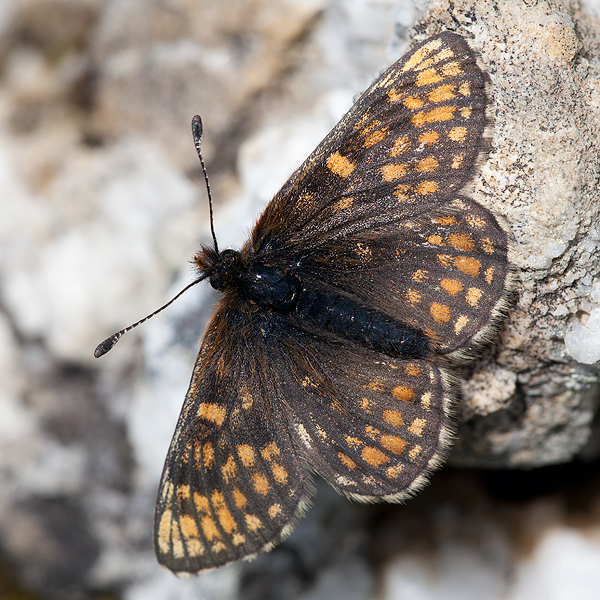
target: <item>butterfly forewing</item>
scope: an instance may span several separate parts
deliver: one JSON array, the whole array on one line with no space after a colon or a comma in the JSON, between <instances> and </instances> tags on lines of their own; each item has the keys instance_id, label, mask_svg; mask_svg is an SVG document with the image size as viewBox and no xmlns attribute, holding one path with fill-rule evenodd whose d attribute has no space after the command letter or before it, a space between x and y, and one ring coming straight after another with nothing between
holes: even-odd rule
<instances>
[{"instance_id":1,"label":"butterfly forewing","mask_svg":"<svg viewBox=\"0 0 600 600\"><path fill-rule=\"evenodd\" d=\"M252 234L252 245L257 254L272 247L279 251L304 253L326 241L433 210L451 199L472 175L476 160L488 146L484 131L487 125L486 108L489 101L486 94L486 76L477 65L476 55L464 39L452 33L444 32L417 46L380 76L282 188L260 218Z\"/></svg>"},{"instance_id":2,"label":"butterfly forewing","mask_svg":"<svg viewBox=\"0 0 600 600\"><path fill-rule=\"evenodd\" d=\"M260 329L250 326L244 315L225 309L216 314L203 341L190 386L166 461L159 491L155 519L155 545L159 562L176 572L194 573L252 555L277 543L291 530L291 524L303 505L304 475L296 450L292 443L285 416L279 403L273 402L272 391L276 387L278 375L271 370Z\"/></svg>"}]
</instances>

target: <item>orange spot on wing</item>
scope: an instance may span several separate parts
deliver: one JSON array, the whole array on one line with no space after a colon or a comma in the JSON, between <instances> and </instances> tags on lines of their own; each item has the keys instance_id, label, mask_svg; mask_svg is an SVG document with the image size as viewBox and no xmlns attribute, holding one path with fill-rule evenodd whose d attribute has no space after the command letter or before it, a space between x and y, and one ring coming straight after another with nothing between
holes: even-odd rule
<instances>
[{"instance_id":1,"label":"orange spot on wing","mask_svg":"<svg viewBox=\"0 0 600 600\"><path fill-rule=\"evenodd\" d=\"M420 445L415 445L409 452L408 454L410 458L410 459L414 461L418 457L421 452L422 449Z\"/></svg>"},{"instance_id":2,"label":"orange spot on wing","mask_svg":"<svg viewBox=\"0 0 600 600\"><path fill-rule=\"evenodd\" d=\"M444 266L445 267L449 267L452 263L452 257L448 255L442 254L438 254L437 256L438 262Z\"/></svg>"},{"instance_id":3,"label":"orange spot on wing","mask_svg":"<svg viewBox=\"0 0 600 600\"><path fill-rule=\"evenodd\" d=\"M423 101L421 98L414 96L411 97L407 97L402 100L402 102L407 109L414 110L423 107Z\"/></svg>"},{"instance_id":4,"label":"orange spot on wing","mask_svg":"<svg viewBox=\"0 0 600 600\"><path fill-rule=\"evenodd\" d=\"M353 198L350 196L346 196L348 197L344 197L337 202L333 208L337 211L341 211L346 210L352 207L353 203Z\"/></svg>"},{"instance_id":5,"label":"orange spot on wing","mask_svg":"<svg viewBox=\"0 0 600 600\"><path fill-rule=\"evenodd\" d=\"M429 68L424 70L417 76L415 84L420 87L434 84L442 81L442 77L438 71L434 68Z\"/></svg>"},{"instance_id":6,"label":"orange spot on wing","mask_svg":"<svg viewBox=\"0 0 600 600\"><path fill-rule=\"evenodd\" d=\"M202 402L199 406L197 414L198 417L214 423L218 426L222 425L226 417L226 408L218 404L214 403L208 403Z\"/></svg>"},{"instance_id":7,"label":"orange spot on wing","mask_svg":"<svg viewBox=\"0 0 600 600\"><path fill-rule=\"evenodd\" d=\"M430 392L426 392L421 396L421 400L420 404L425 410L429 410L431 403L432 397L432 393Z\"/></svg>"},{"instance_id":8,"label":"orange spot on wing","mask_svg":"<svg viewBox=\"0 0 600 600\"><path fill-rule=\"evenodd\" d=\"M342 178L347 178L354 170L356 166L346 157L345 157L336 151L327 158L326 164L330 171Z\"/></svg>"},{"instance_id":9,"label":"orange spot on wing","mask_svg":"<svg viewBox=\"0 0 600 600\"><path fill-rule=\"evenodd\" d=\"M253 476L253 481L254 487L257 492L262 495L266 495L269 491L270 487L267 478L263 474L259 473L255 473Z\"/></svg>"},{"instance_id":10,"label":"orange spot on wing","mask_svg":"<svg viewBox=\"0 0 600 600\"><path fill-rule=\"evenodd\" d=\"M240 392L240 398L242 402L242 409L246 410L250 409L253 405L253 397L251 393L247 390L245 385Z\"/></svg>"},{"instance_id":11,"label":"orange spot on wing","mask_svg":"<svg viewBox=\"0 0 600 600\"><path fill-rule=\"evenodd\" d=\"M348 445L352 447L358 447L362 445L363 445L363 441L357 438L349 436L346 436L345 440Z\"/></svg>"},{"instance_id":12,"label":"orange spot on wing","mask_svg":"<svg viewBox=\"0 0 600 600\"><path fill-rule=\"evenodd\" d=\"M202 451L203 457L203 463L206 468L210 468L214 465L215 459L214 448L212 442L206 442L203 447Z\"/></svg>"},{"instance_id":13,"label":"orange spot on wing","mask_svg":"<svg viewBox=\"0 0 600 600\"><path fill-rule=\"evenodd\" d=\"M205 516L201 518L200 522L203 533L206 540L210 542L212 540L220 537L220 533L215 522L211 516Z\"/></svg>"},{"instance_id":14,"label":"orange spot on wing","mask_svg":"<svg viewBox=\"0 0 600 600\"><path fill-rule=\"evenodd\" d=\"M480 299L483 295L483 292L477 288L471 287L467 292L465 298L468 304L476 308Z\"/></svg>"},{"instance_id":15,"label":"orange spot on wing","mask_svg":"<svg viewBox=\"0 0 600 600\"><path fill-rule=\"evenodd\" d=\"M395 427L404 425L404 421L402 415L400 411L394 410L385 410L383 413L383 418L386 422Z\"/></svg>"},{"instance_id":16,"label":"orange spot on wing","mask_svg":"<svg viewBox=\"0 0 600 600\"><path fill-rule=\"evenodd\" d=\"M366 412L370 412L371 405L373 404L372 401L367 398L362 398L360 401L360 408Z\"/></svg>"},{"instance_id":17,"label":"orange spot on wing","mask_svg":"<svg viewBox=\"0 0 600 600\"><path fill-rule=\"evenodd\" d=\"M460 315L457 319L454 328L456 334L459 334L469 322L469 318L465 315Z\"/></svg>"},{"instance_id":18,"label":"orange spot on wing","mask_svg":"<svg viewBox=\"0 0 600 600\"><path fill-rule=\"evenodd\" d=\"M448 244L453 247L459 250L466 252L471 252L475 250L473 238L469 235L465 234L452 234L448 236Z\"/></svg>"},{"instance_id":19,"label":"orange spot on wing","mask_svg":"<svg viewBox=\"0 0 600 600\"><path fill-rule=\"evenodd\" d=\"M427 131L422 134L419 139L419 144L436 144L439 140L439 133L432 131Z\"/></svg>"},{"instance_id":20,"label":"orange spot on wing","mask_svg":"<svg viewBox=\"0 0 600 600\"><path fill-rule=\"evenodd\" d=\"M422 374L422 369L419 365L412 363L407 363L405 366L405 374L412 377L416 377Z\"/></svg>"},{"instance_id":21,"label":"orange spot on wing","mask_svg":"<svg viewBox=\"0 0 600 600\"><path fill-rule=\"evenodd\" d=\"M464 141L467 135L467 129L464 127L457 127L452 128L447 134L450 139L454 141L460 142Z\"/></svg>"},{"instance_id":22,"label":"orange spot on wing","mask_svg":"<svg viewBox=\"0 0 600 600\"><path fill-rule=\"evenodd\" d=\"M429 94L429 99L433 102L442 102L451 100L456 97L455 88L455 84L447 84L439 86L431 92Z\"/></svg>"},{"instance_id":23,"label":"orange spot on wing","mask_svg":"<svg viewBox=\"0 0 600 600\"><path fill-rule=\"evenodd\" d=\"M226 483L229 483L230 479L234 478L236 474L237 468L234 458L230 455L225 465L221 469L224 478Z\"/></svg>"},{"instance_id":24,"label":"orange spot on wing","mask_svg":"<svg viewBox=\"0 0 600 600\"><path fill-rule=\"evenodd\" d=\"M419 172L423 172L423 173L436 171L439 167L439 163L434 157L430 156L422 160L417 163L416 168Z\"/></svg>"},{"instance_id":25,"label":"orange spot on wing","mask_svg":"<svg viewBox=\"0 0 600 600\"><path fill-rule=\"evenodd\" d=\"M379 450L373 447L368 446L362 449L361 458L370 465L374 467L384 464L390 461L389 457Z\"/></svg>"},{"instance_id":26,"label":"orange spot on wing","mask_svg":"<svg viewBox=\"0 0 600 600\"><path fill-rule=\"evenodd\" d=\"M443 289L449 293L454 296L464 289L460 281L453 279L445 279L440 280L440 285Z\"/></svg>"},{"instance_id":27,"label":"orange spot on wing","mask_svg":"<svg viewBox=\"0 0 600 600\"><path fill-rule=\"evenodd\" d=\"M404 136L398 138L394 143L390 151L390 156L397 156L407 151L410 147L410 142L408 137Z\"/></svg>"},{"instance_id":28,"label":"orange spot on wing","mask_svg":"<svg viewBox=\"0 0 600 600\"><path fill-rule=\"evenodd\" d=\"M242 444L237 447L238 456L239 456L244 466L248 467L254 464L255 458L255 453L252 447L248 445Z\"/></svg>"},{"instance_id":29,"label":"orange spot on wing","mask_svg":"<svg viewBox=\"0 0 600 600\"><path fill-rule=\"evenodd\" d=\"M449 307L445 305L434 302L432 302L430 308L430 313L432 317L436 322L440 323L444 323L450 320L451 313Z\"/></svg>"},{"instance_id":30,"label":"orange spot on wing","mask_svg":"<svg viewBox=\"0 0 600 600\"><path fill-rule=\"evenodd\" d=\"M404 72L415 69L433 53L441 47L443 43L441 39L437 38L424 45L416 51L414 53L407 61L402 68L403 73Z\"/></svg>"},{"instance_id":31,"label":"orange spot on wing","mask_svg":"<svg viewBox=\"0 0 600 600\"><path fill-rule=\"evenodd\" d=\"M264 447L261 451L261 453L265 460L270 461L276 456L280 456L280 450L275 442L271 442L271 443Z\"/></svg>"},{"instance_id":32,"label":"orange spot on wing","mask_svg":"<svg viewBox=\"0 0 600 600\"><path fill-rule=\"evenodd\" d=\"M178 528L174 527L171 530L171 547L172 553L175 558L182 558L184 555L184 546Z\"/></svg>"},{"instance_id":33,"label":"orange spot on wing","mask_svg":"<svg viewBox=\"0 0 600 600\"><path fill-rule=\"evenodd\" d=\"M218 519L219 523L224 531L229 534L233 531L237 529L237 524L226 504L224 496L221 492L214 492L211 497L211 500Z\"/></svg>"},{"instance_id":34,"label":"orange spot on wing","mask_svg":"<svg viewBox=\"0 0 600 600\"><path fill-rule=\"evenodd\" d=\"M245 519L247 528L251 531L256 531L263 527L261 520L257 516L246 514Z\"/></svg>"},{"instance_id":35,"label":"orange spot on wing","mask_svg":"<svg viewBox=\"0 0 600 600\"><path fill-rule=\"evenodd\" d=\"M405 295L407 299L411 304L415 304L419 302L422 298L422 294L414 290L413 290L408 289Z\"/></svg>"},{"instance_id":36,"label":"orange spot on wing","mask_svg":"<svg viewBox=\"0 0 600 600\"><path fill-rule=\"evenodd\" d=\"M171 551L171 546L170 541L171 537L172 513L170 510L165 510L161 516L158 526L157 536L158 548L162 553L167 554Z\"/></svg>"},{"instance_id":37,"label":"orange spot on wing","mask_svg":"<svg viewBox=\"0 0 600 600\"><path fill-rule=\"evenodd\" d=\"M433 123L439 123L455 119L454 114L457 109L456 105L450 105L446 106L441 106L428 111L420 111L414 115L411 119L415 127L421 127Z\"/></svg>"},{"instance_id":38,"label":"orange spot on wing","mask_svg":"<svg viewBox=\"0 0 600 600\"><path fill-rule=\"evenodd\" d=\"M460 94L466 97L470 96L471 94L471 90L469 82L465 82L460 85L459 90L458 90Z\"/></svg>"},{"instance_id":39,"label":"orange spot on wing","mask_svg":"<svg viewBox=\"0 0 600 600\"><path fill-rule=\"evenodd\" d=\"M370 147L382 141L386 137L387 133L387 128L383 128L383 129L375 131L370 134L364 139L363 144L364 147Z\"/></svg>"},{"instance_id":40,"label":"orange spot on wing","mask_svg":"<svg viewBox=\"0 0 600 600\"><path fill-rule=\"evenodd\" d=\"M481 268L481 262L477 259L466 257L457 257L455 260L455 265L460 271L473 277L478 277L480 266Z\"/></svg>"},{"instance_id":41,"label":"orange spot on wing","mask_svg":"<svg viewBox=\"0 0 600 600\"><path fill-rule=\"evenodd\" d=\"M442 71L443 75L447 77L456 76L462 73L463 71L459 63L452 61L442 66Z\"/></svg>"},{"instance_id":42,"label":"orange spot on wing","mask_svg":"<svg viewBox=\"0 0 600 600\"><path fill-rule=\"evenodd\" d=\"M492 241L488 238L484 238L482 239L481 240L481 245L485 253L492 254L494 253L494 246Z\"/></svg>"},{"instance_id":43,"label":"orange spot on wing","mask_svg":"<svg viewBox=\"0 0 600 600\"><path fill-rule=\"evenodd\" d=\"M388 468L386 472L387 476L391 479L395 479L401 474L403 469L403 465L396 465Z\"/></svg>"},{"instance_id":44,"label":"orange spot on wing","mask_svg":"<svg viewBox=\"0 0 600 600\"><path fill-rule=\"evenodd\" d=\"M400 184L396 186L393 193L397 197L399 202L403 202L407 201L411 199L411 197L408 192L409 192L411 187L410 184Z\"/></svg>"},{"instance_id":45,"label":"orange spot on wing","mask_svg":"<svg viewBox=\"0 0 600 600\"><path fill-rule=\"evenodd\" d=\"M233 494L233 498L235 503L238 508L242 509L246 506L247 502L247 498L246 497L238 488L234 488L232 494Z\"/></svg>"},{"instance_id":46,"label":"orange spot on wing","mask_svg":"<svg viewBox=\"0 0 600 600\"><path fill-rule=\"evenodd\" d=\"M434 193L438 190L439 186L438 182L432 181L422 181L416 188L416 193L423 195L428 195Z\"/></svg>"},{"instance_id":47,"label":"orange spot on wing","mask_svg":"<svg viewBox=\"0 0 600 600\"><path fill-rule=\"evenodd\" d=\"M421 436L424 428L427 422L426 419L420 418L416 418L408 428L410 432L417 436Z\"/></svg>"},{"instance_id":48,"label":"orange spot on wing","mask_svg":"<svg viewBox=\"0 0 600 600\"><path fill-rule=\"evenodd\" d=\"M453 169L459 169L462 164L464 159L464 155L462 154L458 154L454 156L453 157L451 167Z\"/></svg>"},{"instance_id":49,"label":"orange spot on wing","mask_svg":"<svg viewBox=\"0 0 600 600\"><path fill-rule=\"evenodd\" d=\"M179 499L185 500L189 499L191 496L191 489L189 485L180 485L177 489L177 495Z\"/></svg>"},{"instance_id":50,"label":"orange spot on wing","mask_svg":"<svg viewBox=\"0 0 600 600\"><path fill-rule=\"evenodd\" d=\"M281 484L285 483L288 478L288 473L284 467L276 463L274 463L272 467L273 476L276 481Z\"/></svg>"},{"instance_id":51,"label":"orange spot on wing","mask_svg":"<svg viewBox=\"0 0 600 600\"><path fill-rule=\"evenodd\" d=\"M386 449L394 453L395 454L400 455L404 450L408 442L397 436L389 435L383 435L380 440L381 445Z\"/></svg>"},{"instance_id":52,"label":"orange spot on wing","mask_svg":"<svg viewBox=\"0 0 600 600\"><path fill-rule=\"evenodd\" d=\"M456 224L456 220L454 216L442 216L444 217L439 217L432 219L432 222L438 224L446 226L450 226Z\"/></svg>"},{"instance_id":53,"label":"orange spot on wing","mask_svg":"<svg viewBox=\"0 0 600 600\"><path fill-rule=\"evenodd\" d=\"M411 388L404 386L399 385L392 389L392 396L401 401L406 402L411 402L415 396L414 392Z\"/></svg>"},{"instance_id":54,"label":"orange spot on wing","mask_svg":"<svg viewBox=\"0 0 600 600\"><path fill-rule=\"evenodd\" d=\"M338 456L343 464L348 468L352 470L353 469L357 467L357 464L351 459L346 455L339 451Z\"/></svg>"},{"instance_id":55,"label":"orange spot on wing","mask_svg":"<svg viewBox=\"0 0 600 600\"><path fill-rule=\"evenodd\" d=\"M367 426L365 427L365 431L366 435L372 439L376 439L380 435L380 431L378 429L371 426Z\"/></svg>"},{"instance_id":56,"label":"orange spot on wing","mask_svg":"<svg viewBox=\"0 0 600 600\"><path fill-rule=\"evenodd\" d=\"M404 177L408 171L408 168L406 164L387 164L381 167L381 176L384 181L392 181L399 178Z\"/></svg>"}]
</instances>

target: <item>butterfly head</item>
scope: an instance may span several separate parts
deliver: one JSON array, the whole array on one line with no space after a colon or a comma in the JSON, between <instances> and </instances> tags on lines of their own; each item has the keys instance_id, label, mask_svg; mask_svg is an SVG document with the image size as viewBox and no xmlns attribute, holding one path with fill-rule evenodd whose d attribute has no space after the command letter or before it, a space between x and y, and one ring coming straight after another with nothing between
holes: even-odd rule
<instances>
[{"instance_id":1,"label":"butterfly head","mask_svg":"<svg viewBox=\"0 0 600 600\"><path fill-rule=\"evenodd\" d=\"M214 249L205 247L193 258L203 278L208 277L211 285L215 290L222 291L235 289L249 305L270 309L280 312L287 312L292 309L295 304L301 285L299 278L290 271L271 264L266 264L261 261L243 259L241 253L231 249L227 249L219 253Z\"/></svg>"},{"instance_id":2,"label":"butterfly head","mask_svg":"<svg viewBox=\"0 0 600 600\"><path fill-rule=\"evenodd\" d=\"M239 278L239 274L242 269L242 260L239 252L232 249L226 249L219 253L215 249L207 247L203 247L201 251L195 256L193 260L204 277L208 277L211 285L216 291L222 291L235 285Z\"/></svg>"}]
</instances>

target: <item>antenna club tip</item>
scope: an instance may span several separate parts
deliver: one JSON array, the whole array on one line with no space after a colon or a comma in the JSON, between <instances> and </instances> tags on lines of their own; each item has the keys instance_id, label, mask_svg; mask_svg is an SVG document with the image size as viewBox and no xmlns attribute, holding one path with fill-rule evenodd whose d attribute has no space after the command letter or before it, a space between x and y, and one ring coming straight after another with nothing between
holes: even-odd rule
<instances>
[{"instance_id":1,"label":"antenna club tip","mask_svg":"<svg viewBox=\"0 0 600 600\"><path fill-rule=\"evenodd\" d=\"M199 115L195 115L192 120L192 131L195 137L201 137L202 135L203 130L202 123L201 119Z\"/></svg>"},{"instance_id":2,"label":"antenna club tip","mask_svg":"<svg viewBox=\"0 0 600 600\"><path fill-rule=\"evenodd\" d=\"M120 336L114 334L108 338L98 345L94 351L94 358L100 358L111 350L117 342Z\"/></svg>"}]
</instances>

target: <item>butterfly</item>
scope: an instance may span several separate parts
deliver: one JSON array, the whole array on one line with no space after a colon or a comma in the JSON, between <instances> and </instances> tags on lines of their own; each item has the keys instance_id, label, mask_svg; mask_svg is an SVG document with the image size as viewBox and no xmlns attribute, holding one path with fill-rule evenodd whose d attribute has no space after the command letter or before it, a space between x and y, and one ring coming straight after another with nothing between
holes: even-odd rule
<instances>
[{"instance_id":1,"label":"butterfly","mask_svg":"<svg viewBox=\"0 0 600 600\"><path fill-rule=\"evenodd\" d=\"M405 500L423 486L432 470L439 466L452 439L451 407L455 393L449 363L489 339L506 303L509 274L506 234L490 211L460 192L490 148L489 77L479 65L479 57L462 36L444 31L415 46L374 82L269 203L241 250L219 250L213 231L214 247L204 247L193 257L199 273L222 295L204 336L162 474L155 513L155 545L158 561L176 573L196 573L267 551L288 536L310 502L312 473L317 473L344 495L361 502ZM198 150L202 126L196 116L193 125Z\"/></svg>"}]
</instances>

